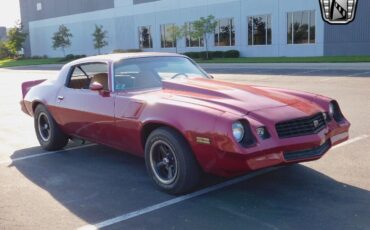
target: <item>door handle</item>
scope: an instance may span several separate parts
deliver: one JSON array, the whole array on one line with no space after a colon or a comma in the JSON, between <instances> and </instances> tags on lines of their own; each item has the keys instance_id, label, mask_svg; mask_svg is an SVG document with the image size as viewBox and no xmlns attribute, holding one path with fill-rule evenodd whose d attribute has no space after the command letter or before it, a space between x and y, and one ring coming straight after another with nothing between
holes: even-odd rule
<instances>
[{"instance_id":1,"label":"door handle","mask_svg":"<svg viewBox=\"0 0 370 230\"><path fill-rule=\"evenodd\" d=\"M64 100L64 96L58 96L58 100L61 100L59 101Z\"/></svg>"}]
</instances>

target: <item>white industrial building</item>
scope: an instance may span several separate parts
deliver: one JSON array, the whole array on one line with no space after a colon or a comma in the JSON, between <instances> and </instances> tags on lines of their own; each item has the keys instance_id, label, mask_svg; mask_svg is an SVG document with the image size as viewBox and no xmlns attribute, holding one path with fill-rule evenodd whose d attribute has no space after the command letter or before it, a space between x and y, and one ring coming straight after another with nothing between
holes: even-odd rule
<instances>
[{"instance_id":1,"label":"white industrial building","mask_svg":"<svg viewBox=\"0 0 370 230\"><path fill-rule=\"evenodd\" d=\"M325 23L322 18L319 0L108 0L104 1L94 0L69 0L65 1L49 0L21 0L22 20L28 30L30 37L25 51L32 55L62 56L61 51L52 49L52 42L51 38L61 24L67 26L73 35L71 48L67 48L66 53L91 55L97 53L93 46L92 35L96 24L103 25L108 32L108 46L101 50L105 53L109 53L116 49L136 49L140 48L146 51L154 51L175 52L174 46L177 45L178 52L204 51L205 47L202 40L185 37L177 42L171 40L167 28L174 24L181 26L187 24L191 31L191 21L210 15L215 16L219 23L214 35L210 36L209 46L211 50L239 50L242 56L309 56L370 54L370 34L367 21L370 9L369 2L360 1L359 11L356 20L347 26L334 26ZM361 6L368 9L360 10ZM362 32L356 35L357 30Z\"/></svg>"}]
</instances>

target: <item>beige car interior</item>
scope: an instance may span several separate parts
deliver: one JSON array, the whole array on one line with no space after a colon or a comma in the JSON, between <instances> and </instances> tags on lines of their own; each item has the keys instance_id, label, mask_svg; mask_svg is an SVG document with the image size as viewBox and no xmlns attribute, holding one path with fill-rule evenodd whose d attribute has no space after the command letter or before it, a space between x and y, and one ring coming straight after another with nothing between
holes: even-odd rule
<instances>
[{"instance_id":1,"label":"beige car interior","mask_svg":"<svg viewBox=\"0 0 370 230\"><path fill-rule=\"evenodd\" d=\"M69 87L69 88L76 89L85 89L88 87L94 82L100 83L103 87L104 90L109 90L108 83L108 74L106 73L97 73L92 76L89 80L86 76L82 76L74 77L70 80Z\"/></svg>"},{"instance_id":2,"label":"beige car interior","mask_svg":"<svg viewBox=\"0 0 370 230\"><path fill-rule=\"evenodd\" d=\"M84 89L86 87L88 79L84 76L82 77L75 77L71 79L68 87L74 89Z\"/></svg>"},{"instance_id":3,"label":"beige car interior","mask_svg":"<svg viewBox=\"0 0 370 230\"><path fill-rule=\"evenodd\" d=\"M100 83L103 87L103 89L108 91L109 90L108 83L108 74L106 73L101 73L93 75L92 80L91 78L90 84L94 83L95 82Z\"/></svg>"}]
</instances>

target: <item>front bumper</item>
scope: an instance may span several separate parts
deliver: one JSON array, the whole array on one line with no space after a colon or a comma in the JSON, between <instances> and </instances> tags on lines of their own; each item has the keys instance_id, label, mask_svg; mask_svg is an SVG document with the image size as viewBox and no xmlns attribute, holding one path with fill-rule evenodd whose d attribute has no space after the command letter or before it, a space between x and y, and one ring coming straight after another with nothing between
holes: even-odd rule
<instances>
[{"instance_id":1,"label":"front bumper","mask_svg":"<svg viewBox=\"0 0 370 230\"><path fill-rule=\"evenodd\" d=\"M317 160L324 156L329 150L332 147L348 140L350 123L345 120L339 124L333 121L328 124L326 128L316 134L305 136L282 139L276 137L272 137L267 140L259 140L255 146L249 148L237 147L232 148L235 151L224 151L217 149L204 149L202 157L198 158L204 170L207 172L221 176L228 177L236 176L251 171L274 166ZM211 158L207 159L207 151L213 151Z\"/></svg>"}]
</instances>

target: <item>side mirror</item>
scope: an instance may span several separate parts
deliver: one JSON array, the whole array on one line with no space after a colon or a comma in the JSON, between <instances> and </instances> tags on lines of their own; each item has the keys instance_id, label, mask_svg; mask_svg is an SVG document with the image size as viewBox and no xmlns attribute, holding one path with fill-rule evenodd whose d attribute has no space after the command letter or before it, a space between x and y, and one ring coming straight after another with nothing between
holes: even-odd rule
<instances>
[{"instance_id":1,"label":"side mirror","mask_svg":"<svg viewBox=\"0 0 370 230\"><path fill-rule=\"evenodd\" d=\"M94 82L92 83L91 83L89 88L91 89L89 90L96 91L100 91L104 89L103 85L98 82Z\"/></svg>"},{"instance_id":2,"label":"side mirror","mask_svg":"<svg viewBox=\"0 0 370 230\"><path fill-rule=\"evenodd\" d=\"M214 79L214 76L213 75L209 75L210 79Z\"/></svg>"}]
</instances>

